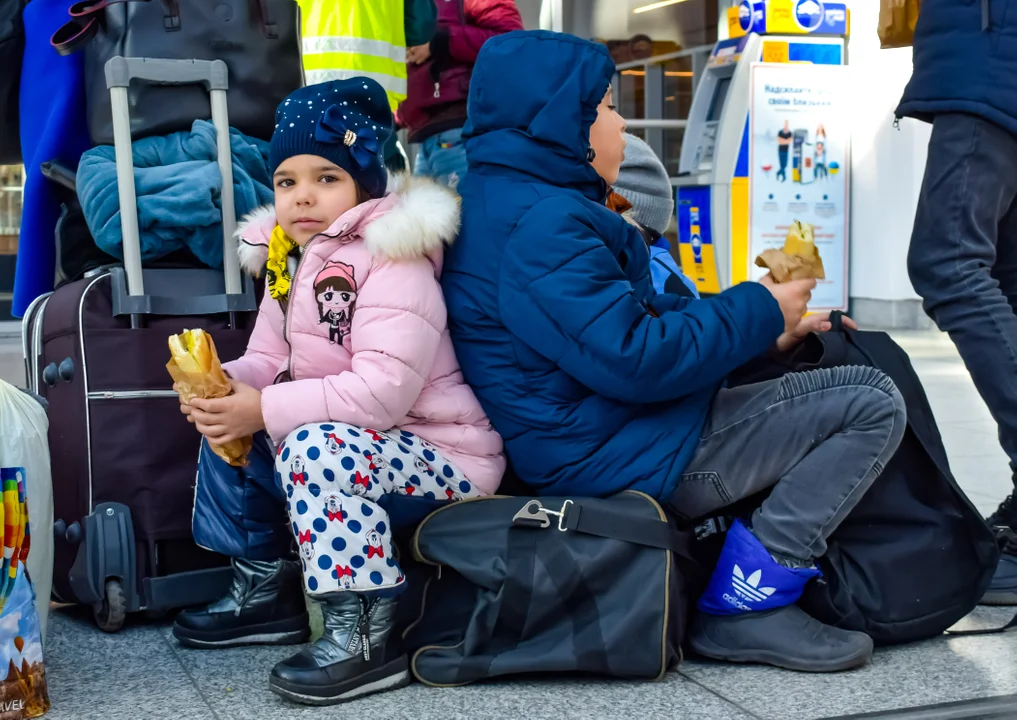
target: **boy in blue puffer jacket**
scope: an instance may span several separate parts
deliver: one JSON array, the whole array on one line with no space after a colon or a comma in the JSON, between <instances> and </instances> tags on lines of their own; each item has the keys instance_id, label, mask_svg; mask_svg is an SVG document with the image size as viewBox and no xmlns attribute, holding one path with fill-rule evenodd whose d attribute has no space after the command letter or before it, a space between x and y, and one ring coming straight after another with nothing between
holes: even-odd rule
<instances>
[{"instance_id":1,"label":"boy in blue puffer jacket","mask_svg":"<svg viewBox=\"0 0 1017 720\"><path fill-rule=\"evenodd\" d=\"M452 337L466 378L503 438L516 472L541 494L607 496L625 489L644 491L687 518L699 518L769 487L773 491L747 524L733 527L690 633L691 645L706 656L740 662L763 662L804 671L833 671L861 665L871 656L870 637L823 625L795 605L833 531L871 485L896 449L905 428L904 404L892 381L874 369L852 367L789 375L776 381L729 389L723 387L727 374L772 347L789 350L811 331L829 329L828 316L803 317L813 282L744 283L706 300L654 292L646 246L637 229L605 206L608 185L616 181L624 153L624 122L611 105L612 60L604 47L569 36L539 31L504 34L485 43L473 73L465 132L469 171L459 186L463 202L462 231L446 257L443 279Z\"/></svg>"}]
</instances>

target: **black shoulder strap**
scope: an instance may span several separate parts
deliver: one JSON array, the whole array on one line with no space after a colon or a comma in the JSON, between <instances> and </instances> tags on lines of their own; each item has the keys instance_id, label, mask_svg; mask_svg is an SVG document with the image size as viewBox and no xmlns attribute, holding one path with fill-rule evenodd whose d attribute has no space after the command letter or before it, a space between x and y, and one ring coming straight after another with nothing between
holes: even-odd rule
<instances>
[{"instance_id":1,"label":"black shoulder strap","mask_svg":"<svg viewBox=\"0 0 1017 720\"><path fill-rule=\"evenodd\" d=\"M665 521L657 521L620 512L616 512L592 505L582 505L571 500L565 500L560 510L546 508L540 498L529 501L515 516L512 524L524 526L536 523L545 527L551 516L557 517L557 530L576 532L671 551L695 564L691 551L691 538L689 534L676 531Z\"/></svg>"}]
</instances>

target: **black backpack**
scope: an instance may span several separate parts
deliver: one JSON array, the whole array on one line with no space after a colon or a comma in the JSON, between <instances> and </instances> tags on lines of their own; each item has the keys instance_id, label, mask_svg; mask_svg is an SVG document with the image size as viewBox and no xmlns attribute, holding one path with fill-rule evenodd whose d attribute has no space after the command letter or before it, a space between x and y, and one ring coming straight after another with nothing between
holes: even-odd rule
<instances>
[{"instance_id":1,"label":"black backpack","mask_svg":"<svg viewBox=\"0 0 1017 720\"><path fill-rule=\"evenodd\" d=\"M827 553L819 562L824 579L809 584L799 604L824 623L869 634L877 644L903 643L940 635L974 609L990 582L1000 555L994 534L958 485L950 470L947 455L927 397L905 351L885 333L846 330L835 313L833 331L811 338L812 344L784 362L771 358L746 369L731 379L738 385L778 377L786 372L847 365L875 366L893 379L905 401L909 426L897 451L882 474L829 540ZM731 519L718 517L700 525L696 556L710 568L723 543L721 530ZM759 495L733 509L731 516L750 512L762 501Z\"/></svg>"}]
</instances>

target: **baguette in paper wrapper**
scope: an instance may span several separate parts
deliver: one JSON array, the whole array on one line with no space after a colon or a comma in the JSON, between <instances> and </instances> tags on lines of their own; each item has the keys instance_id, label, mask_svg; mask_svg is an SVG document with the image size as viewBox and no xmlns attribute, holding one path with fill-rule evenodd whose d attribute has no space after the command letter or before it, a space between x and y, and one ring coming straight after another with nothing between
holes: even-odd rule
<instances>
[{"instance_id":1,"label":"baguette in paper wrapper","mask_svg":"<svg viewBox=\"0 0 1017 720\"><path fill-rule=\"evenodd\" d=\"M169 337L171 359L166 367L174 381L174 386L183 401L187 402L196 397L206 399L226 397L233 391L230 381L223 371L211 336L201 329L185 330L182 334ZM221 445L209 444L213 452L231 465L241 467L247 465L247 456L252 446L252 437L247 437Z\"/></svg>"},{"instance_id":2,"label":"baguette in paper wrapper","mask_svg":"<svg viewBox=\"0 0 1017 720\"><path fill-rule=\"evenodd\" d=\"M796 220L791 226L786 237L783 250L769 249L760 254L754 262L758 266L768 269L776 283L784 283L791 280L814 279L825 279L825 273L822 261L814 241L814 227L808 223L802 223Z\"/></svg>"}]
</instances>

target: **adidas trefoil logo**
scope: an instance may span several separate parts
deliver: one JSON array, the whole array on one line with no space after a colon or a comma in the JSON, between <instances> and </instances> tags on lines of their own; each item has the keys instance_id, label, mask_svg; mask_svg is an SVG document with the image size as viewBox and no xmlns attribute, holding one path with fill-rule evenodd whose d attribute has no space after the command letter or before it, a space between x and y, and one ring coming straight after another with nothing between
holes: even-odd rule
<instances>
[{"instance_id":1,"label":"adidas trefoil logo","mask_svg":"<svg viewBox=\"0 0 1017 720\"><path fill-rule=\"evenodd\" d=\"M759 587L762 571L758 569L746 578L741 568L735 563L732 578L732 582L737 595L747 601L752 602L762 602L772 595L777 590L772 587Z\"/></svg>"}]
</instances>

